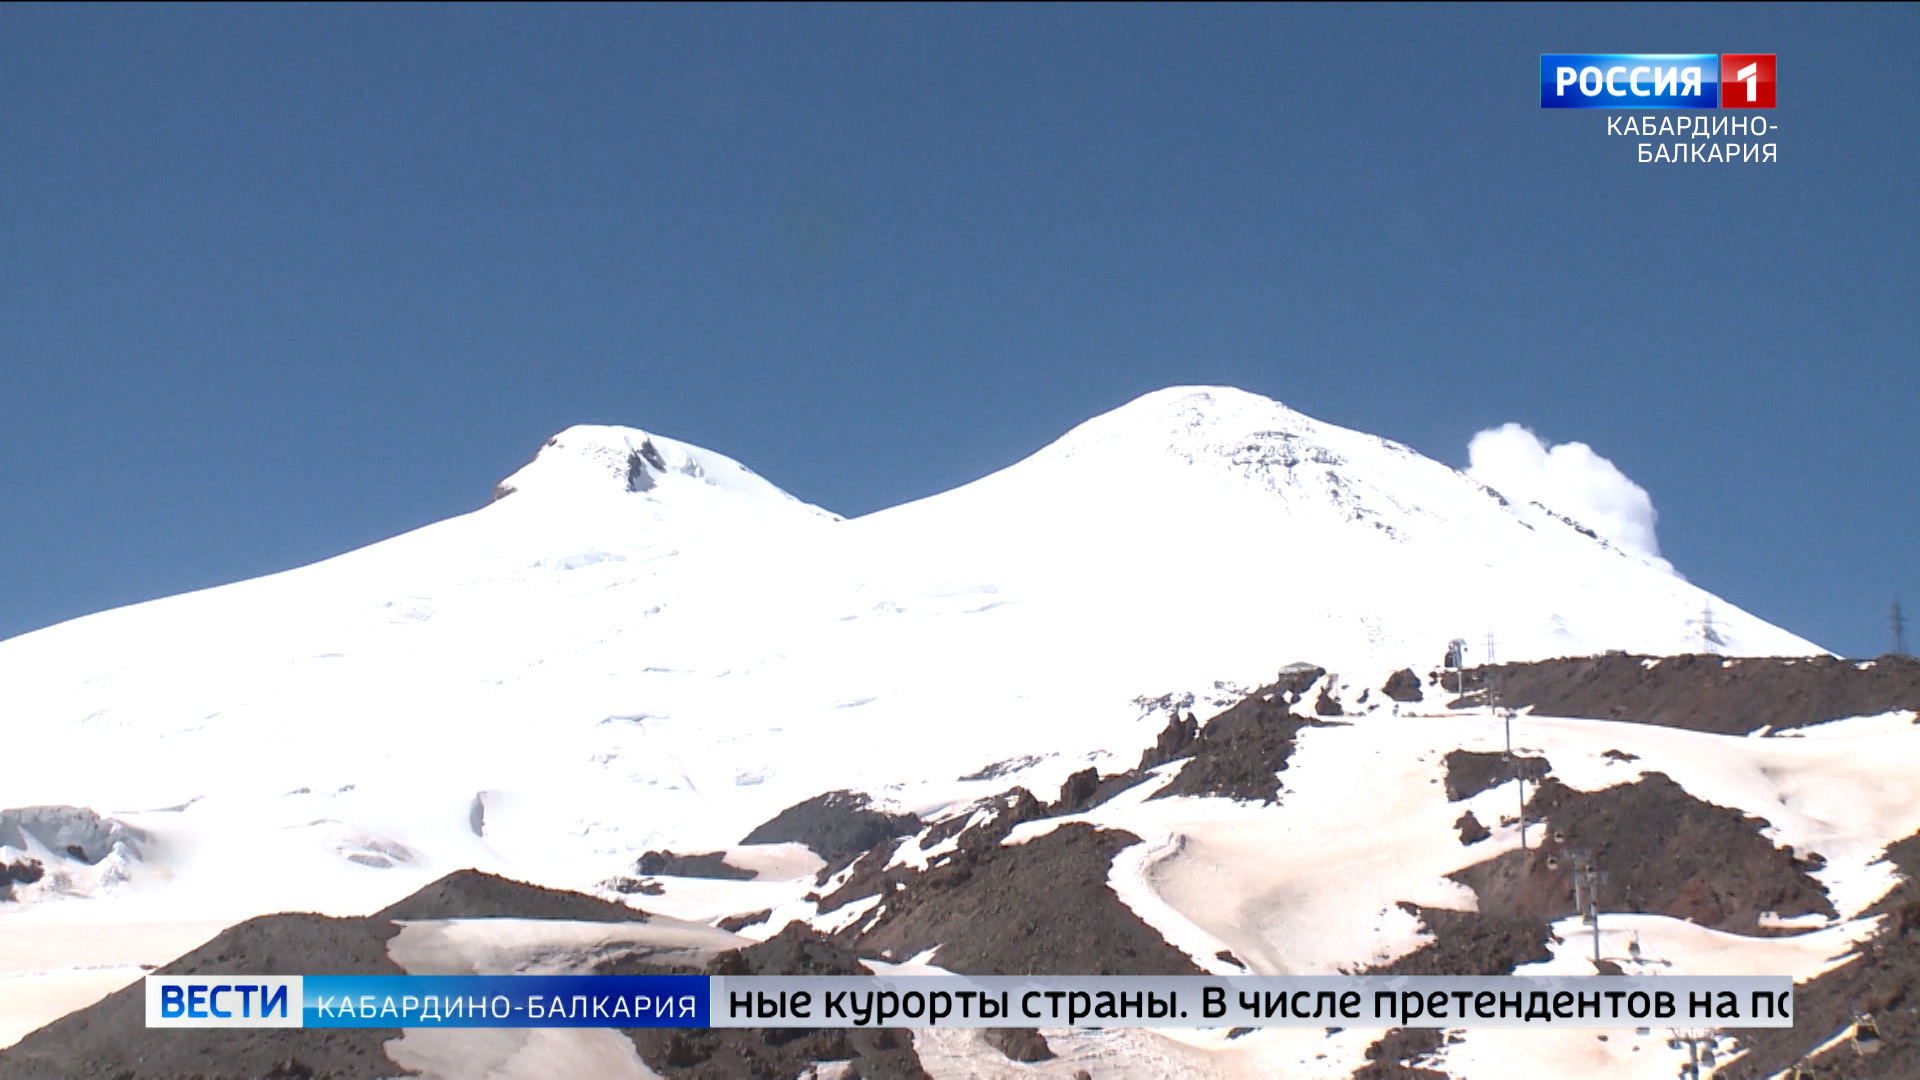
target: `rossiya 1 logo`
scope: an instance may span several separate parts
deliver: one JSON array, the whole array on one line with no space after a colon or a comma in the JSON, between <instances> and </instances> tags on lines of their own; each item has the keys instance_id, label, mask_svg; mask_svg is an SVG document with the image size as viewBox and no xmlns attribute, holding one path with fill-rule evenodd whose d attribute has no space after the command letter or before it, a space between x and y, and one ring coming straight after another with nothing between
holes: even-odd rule
<instances>
[{"instance_id":1,"label":"rossiya 1 logo","mask_svg":"<svg viewBox=\"0 0 1920 1080\"><path fill-rule=\"evenodd\" d=\"M1541 108L1620 110L1606 117L1606 134L1653 140L1636 143L1637 161L1644 163L1778 163L1778 143L1754 141L1776 136L1779 126L1772 114L1744 111L1776 109L1776 54L1540 54L1539 80Z\"/></svg>"},{"instance_id":2,"label":"rossiya 1 logo","mask_svg":"<svg viewBox=\"0 0 1920 1080\"><path fill-rule=\"evenodd\" d=\"M1742 108L1771 109L1775 107L1775 54L1721 54L1721 108Z\"/></svg>"},{"instance_id":3,"label":"rossiya 1 logo","mask_svg":"<svg viewBox=\"0 0 1920 1080\"><path fill-rule=\"evenodd\" d=\"M1703 109L1726 108L1769 109L1775 108L1775 54L1541 54L1540 59L1541 108L1618 109Z\"/></svg>"}]
</instances>

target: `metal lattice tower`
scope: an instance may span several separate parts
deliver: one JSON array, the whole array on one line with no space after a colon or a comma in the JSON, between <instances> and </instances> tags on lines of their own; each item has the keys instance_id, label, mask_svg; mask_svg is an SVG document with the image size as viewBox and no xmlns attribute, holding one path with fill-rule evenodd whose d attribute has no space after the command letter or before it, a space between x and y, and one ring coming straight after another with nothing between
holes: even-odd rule
<instances>
[{"instance_id":1,"label":"metal lattice tower","mask_svg":"<svg viewBox=\"0 0 1920 1080\"><path fill-rule=\"evenodd\" d=\"M1599 915L1598 892L1608 879L1608 874L1599 870L1591 852L1582 848L1568 853L1571 858L1576 910L1583 922L1593 928L1593 958L1596 965L1602 960Z\"/></svg>"},{"instance_id":2,"label":"metal lattice tower","mask_svg":"<svg viewBox=\"0 0 1920 1080\"><path fill-rule=\"evenodd\" d=\"M1514 753L1512 734L1512 722L1515 712L1512 708L1497 710L1497 714L1503 718L1506 742L1505 761L1512 772L1515 783L1519 809L1518 820L1520 843L1523 851L1528 850L1527 837L1526 795L1524 770L1521 762ZM1491 698L1491 684L1489 684L1489 695Z\"/></svg>"},{"instance_id":3,"label":"metal lattice tower","mask_svg":"<svg viewBox=\"0 0 1920 1080\"><path fill-rule=\"evenodd\" d=\"M1896 597L1890 606L1889 615L1889 622L1892 639L1892 651L1894 655L1906 655L1904 632L1906 624L1906 619L1899 602Z\"/></svg>"},{"instance_id":4,"label":"metal lattice tower","mask_svg":"<svg viewBox=\"0 0 1920 1080\"><path fill-rule=\"evenodd\" d=\"M1702 614L1698 619L1689 620L1689 624L1698 628L1703 652L1710 654L1716 653L1718 648L1727 644L1718 629L1719 625L1714 620L1710 600L1703 604Z\"/></svg>"}]
</instances>

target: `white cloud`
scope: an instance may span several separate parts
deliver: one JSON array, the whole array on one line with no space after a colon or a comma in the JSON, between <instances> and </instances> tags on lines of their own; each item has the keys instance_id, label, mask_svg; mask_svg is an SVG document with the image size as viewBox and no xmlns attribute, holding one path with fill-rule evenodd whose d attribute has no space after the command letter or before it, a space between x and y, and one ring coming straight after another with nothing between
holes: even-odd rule
<instances>
[{"instance_id":1,"label":"white cloud","mask_svg":"<svg viewBox=\"0 0 1920 1080\"><path fill-rule=\"evenodd\" d=\"M1537 502L1584 525L1620 547L1656 558L1659 554L1655 528L1657 515L1648 493L1585 443L1573 442L1548 447L1534 432L1514 422L1477 433L1470 442L1468 475L1513 500Z\"/></svg>"}]
</instances>

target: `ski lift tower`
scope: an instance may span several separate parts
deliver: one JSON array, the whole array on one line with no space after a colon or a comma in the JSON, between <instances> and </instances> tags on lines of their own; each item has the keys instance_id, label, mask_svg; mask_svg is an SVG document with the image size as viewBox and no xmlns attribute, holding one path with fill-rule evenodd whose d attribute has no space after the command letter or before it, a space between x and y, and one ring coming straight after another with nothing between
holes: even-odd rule
<instances>
[{"instance_id":1,"label":"ski lift tower","mask_svg":"<svg viewBox=\"0 0 1920 1080\"><path fill-rule=\"evenodd\" d=\"M1513 775L1516 785L1518 800L1518 822L1521 847L1523 851L1527 850L1527 829L1525 780L1524 769L1514 751L1511 726L1515 711L1511 708L1501 708L1496 711L1503 719L1506 739L1505 760Z\"/></svg>"},{"instance_id":2,"label":"ski lift tower","mask_svg":"<svg viewBox=\"0 0 1920 1080\"><path fill-rule=\"evenodd\" d=\"M1673 1037L1668 1040L1668 1048L1677 1049L1684 1045L1689 1050L1689 1062L1682 1065L1679 1075L1682 1080L1705 1080L1715 1068L1717 1063L1714 1050L1715 1032L1711 1030L1688 1030L1672 1029Z\"/></svg>"},{"instance_id":3,"label":"ski lift tower","mask_svg":"<svg viewBox=\"0 0 1920 1080\"><path fill-rule=\"evenodd\" d=\"M1456 638L1448 643L1442 668L1456 672L1456 695L1464 694L1464 663L1467 645L1463 638Z\"/></svg>"},{"instance_id":4,"label":"ski lift tower","mask_svg":"<svg viewBox=\"0 0 1920 1080\"><path fill-rule=\"evenodd\" d=\"M1585 850L1576 850L1568 853L1571 860L1575 891L1575 906L1583 922L1593 928L1593 960L1597 966L1602 959L1597 894L1600 887L1606 882L1608 875L1598 869L1591 853Z\"/></svg>"}]
</instances>

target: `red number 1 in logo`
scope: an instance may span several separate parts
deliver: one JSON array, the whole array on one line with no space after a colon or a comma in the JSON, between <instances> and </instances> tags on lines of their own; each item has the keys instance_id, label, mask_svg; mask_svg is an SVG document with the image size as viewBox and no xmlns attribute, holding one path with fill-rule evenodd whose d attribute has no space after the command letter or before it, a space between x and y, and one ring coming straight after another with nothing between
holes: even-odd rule
<instances>
[{"instance_id":1,"label":"red number 1 in logo","mask_svg":"<svg viewBox=\"0 0 1920 1080\"><path fill-rule=\"evenodd\" d=\"M1722 54L1720 80L1721 107L1772 109L1776 104L1775 66L1776 54Z\"/></svg>"}]
</instances>

